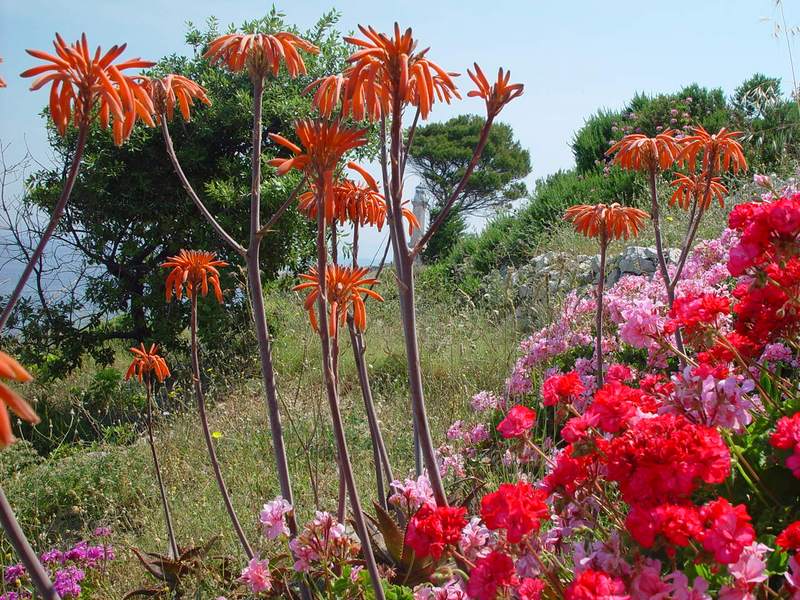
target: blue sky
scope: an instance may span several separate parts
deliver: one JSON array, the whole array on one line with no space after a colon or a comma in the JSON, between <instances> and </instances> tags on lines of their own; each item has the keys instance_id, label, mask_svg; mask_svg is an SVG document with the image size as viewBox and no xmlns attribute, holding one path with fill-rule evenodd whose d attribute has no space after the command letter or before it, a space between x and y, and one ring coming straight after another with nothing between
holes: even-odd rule
<instances>
[{"instance_id":1,"label":"blue sky","mask_svg":"<svg viewBox=\"0 0 800 600\"><path fill-rule=\"evenodd\" d=\"M506 108L501 118L512 125L521 143L531 151L534 170L531 180L573 164L569 141L588 115L601 107L619 108L636 92L667 92L693 82L712 87L722 87L728 94L747 77L757 71L783 78L785 91L791 88L791 72L785 39L772 37L773 23L766 19L780 18L773 0L625 0L600 2L592 0L494 0L490 2L438 0L396 2L356 0L323 1L297 0L276 6L286 14L287 20L304 28L313 24L322 12L336 6L343 14L339 29L348 32L362 22L386 31L396 19L403 26L411 26L423 45L431 45L429 56L447 69L462 72L476 60L489 71L501 66L511 69L514 80L526 83L525 95ZM0 93L0 140L12 156L27 144L37 158L47 159L46 135L38 113L47 99L46 92L31 93L17 74L35 62L23 52L25 48L49 49L55 30L71 41L86 30L91 44L105 47L120 41L128 41L129 55L155 59L170 53L188 51L183 41L186 20L202 23L210 14L218 17L223 25L253 18L268 11L270 3L249 0L0 0L0 71L10 86ZM442 120L460 113L483 111L480 101L470 99L434 111L433 119ZM800 24L800 1L787 0L785 8L788 25ZM797 64L800 55L800 45L791 40ZM407 183L407 195L413 193L413 180ZM471 87L463 77L460 86Z\"/></svg>"}]
</instances>

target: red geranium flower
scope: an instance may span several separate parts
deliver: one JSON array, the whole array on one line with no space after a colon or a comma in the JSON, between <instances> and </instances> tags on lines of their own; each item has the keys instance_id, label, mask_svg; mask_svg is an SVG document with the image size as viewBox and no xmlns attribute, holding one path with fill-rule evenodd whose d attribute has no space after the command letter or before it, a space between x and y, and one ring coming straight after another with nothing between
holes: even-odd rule
<instances>
[{"instance_id":1,"label":"red geranium flower","mask_svg":"<svg viewBox=\"0 0 800 600\"><path fill-rule=\"evenodd\" d=\"M466 589L469 597L478 600L496 600L498 592L517 583L517 578L512 558L500 552L493 551L486 556L478 559L470 573Z\"/></svg>"},{"instance_id":2,"label":"red geranium flower","mask_svg":"<svg viewBox=\"0 0 800 600\"><path fill-rule=\"evenodd\" d=\"M521 405L516 405L510 409L507 415L497 426L497 431L506 439L525 436L535 424L536 420L536 412L533 410Z\"/></svg>"},{"instance_id":3,"label":"red geranium flower","mask_svg":"<svg viewBox=\"0 0 800 600\"><path fill-rule=\"evenodd\" d=\"M789 417L785 416L780 418L776 424L776 429L770 437L769 444L778 449L789 450L800 447L800 411Z\"/></svg>"},{"instance_id":4,"label":"red geranium flower","mask_svg":"<svg viewBox=\"0 0 800 600\"><path fill-rule=\"evenodd\" d=\"M791 469L793 474L796 478L800 479L800 412L799 412L790 417L781 417L777 422L775 432L770 436L769 443L774 447L783 450L789 450L793 452L786 460L786 466Z\"/></svg>"},{"instance_id":5,"label":"red geranium flower","mask_svg":"<svg viewBox=\"0 0 800 600\"><path fill-rule=\"evenodd\" d=\"M671 320L667 325L666 330L671 333L678 327L685 329L690 334L695 332L705 325L714 326L717 322L719 317L730 313L730 299L711 293L691 293L675 299L673 306L670 312Z\"/></svg>"},{"instance_id":6,"label":"red geranium flower","mask_svg":"<svg viewBox=\"0 0 800 600\"><path fill-rule=\"evenodd\" d=\"M586 389L581 380L579 374L575 371L571 371L563 375L559 374L553 375L545 380L542 387L543 403L544 406L552 406L562 402L569 402L575 399L583 393Z\"/></svg>"},{"instance_id":7,"label":"red geranium flower","mask_svg":"<svg viewBox=\"0 0 800 600\"><path fill-rule=\"evenodd\" d=\"M732 564L738 560L744 548L752 543L755 538L755 531L750 523L751 519L744 504L733 506L724 498L720 498L701 507L700 512L701 518L704 522L705 530L701 537L704 549L712 553L716 561L723 564Z\"/></svg>"},{"instance_id":8,"label":"red geranium flower","mask_svg":"<svg viewBox=\"0 0 800 600\"><path fill-rule=\"evenodd\" d=\"M542 592L544 589L544 583L541 579L535 578L525 578L516 589L516 593L519 600L540 600Z\"/></svg>"},{"instance_id":9,"label":"red geranium flower","mask_svg":"<svg viewBox=\"0 0 800 600\"><path fill-rule=\"evenodd\" d=\"M626 519L625 524L635 541L645 548L652 547L657 536L661 535L669 544L683 547L688 546L689 540L699 538L703 530L699 514L697 508L692 505L682 505L666 504L651 508L632 507ZM674 553L673 549L669 547L668 552Z\"/></svg>"},{"instance_id":10,"label":"red geranium flower","mask_svg":"<svg viewBox=\"0 0 800 600\"><path fill-rule=\"evenodd\" d=\"M428 504L424 504L411 519L406 534L406 542L414 551L419 558L431 556L436 560L440 559L443 552L448 545L456 545L466 524L466 509L462 507L433 507Z\"/></svg>"},{"instance_id":11,"label":"red geranium flower","mask_svg":"<svg viewBox=\"0 0 800 600\"><path fill-rule=\"evenodd\" d=\"M588 479L590 463L592 459L591 455L573 457L573 446L570 444L559 454L551 471L543 480L546 492L550 495L559 490L563 490L568 496L572 496L576 490L580 486Z\"/></svg>"},{"instance_id":12,"label":"red geranium flower","mask_svg":"<svg viewBox=\"0 0 800 600\"><path fill-rule=\"evenodd\" d=\"M566 590L565 595L565 600L629 600L630 596L626 592L624 584L621 580L614 578L603 572L591 569L587 569L576 576L574 580Z\"/></svg>"},{"instance_id":13,"label":"red geranium flower","mask_svg":"<svg viewBox=\"0 0 800 600\"><path fill-rule=\"evenodd\" d=\"M666 503L679 503L687 499L701 482L718 485L729 476L731 463L729 450L716 429L692 423L682 415L665 414L639 421L636 427L609 441L598 440L604 455L609 479L618 482L624 499L631 504L650 506Z\"/></svg>"},{"instance_id":14,"label":"red geranium flower","mask_svg":"<svg viewBox=\"0 0 800 600\"><path fill-rule=\"evenodd\" d=\"M800 550L800 521L795 521L785 528L776 538L775 543L786 552L790 552Z\"/></svg>"},{"instance_id":15,"label":"red geranium flower","mask_svg":"<svg viewBox=\"0 0 800 600\"><path fill-rule=\"evenodd\" d=\"M501 485L498 490L483 497L481 501L481 517L488 528L493 530L506 529L509 543L518 543L529 533L539 531L542 519L548 518L549 512L545 503L546 493L542 490L538 490L525 481L514 484L507 483Z\"/></svg>"},{"instance_id":16,"label":"red geranium flower","mask_svg":"<svg viewBox=\"0 0 800 600\"><path fill-rule=\"evenodd\" d=\"M630 422L637 414L637 407L646 412L651 412L648 400L652 400L640 390L623 385L617 380L611 380L596 392L594 399L586 414L596 420L596 426L603 431L609 433L617 433L628 427Z\"/></svg>"}]
</instances>

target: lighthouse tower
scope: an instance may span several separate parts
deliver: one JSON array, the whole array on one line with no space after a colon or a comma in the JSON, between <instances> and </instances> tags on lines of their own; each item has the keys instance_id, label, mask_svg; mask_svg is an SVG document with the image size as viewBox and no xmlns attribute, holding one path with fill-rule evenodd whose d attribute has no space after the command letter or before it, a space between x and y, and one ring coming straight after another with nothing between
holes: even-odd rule
<instances>
[{"instance_id":1,"label":"lighthouse tower","mask_svg":"<svg viewBox=\"0 0 800 600\"><path fill-rule=\"evenodd\" d=\"M410 244L412 247L416 245L426 230L428 225L427 221L429 204L424 186L418 185L415 190L415 194L412 203L412 207L413 213L419 223L419 228L414 230L411 235ZM416 259L419 260L419 254Z\"/></svg>"}]
</instances>

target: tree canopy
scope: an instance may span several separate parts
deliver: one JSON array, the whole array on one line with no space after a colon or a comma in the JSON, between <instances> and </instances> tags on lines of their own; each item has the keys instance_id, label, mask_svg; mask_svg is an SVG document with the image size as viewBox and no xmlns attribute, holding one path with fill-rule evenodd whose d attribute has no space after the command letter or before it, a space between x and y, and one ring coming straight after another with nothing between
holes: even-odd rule
<instances>
[{"instance_id":1,"label":"tree canopy","mask_svg":"<svg viewBox=\"0 0 800 600\"><path fill-rule=\"evenodd\" d=\"M85 351L104 363L112 357L107 340L175 342L186 321L170 314L187 308L164 303L162 261L184 248L214 250L233 267L224 270L223 287L236 289L238 258L217 237L182 189L166 154L160 129L137 126L128 144L115 148L108 132L95 127L90 134L83 166L58 236L60 243L69 246L84 267L82 289L68 300L48 305L30 299L20 307L13 324L26 341L23 357L28 364L48 364L54 374L75 367ZM248 225L252 112L252 98L247 73L231 73L200 58L206 45L221 33L213 17L202 30L190 24L186 38L194 56L171 55L159 61L152 74L180 73L205 86L213 105L197 108L190 123L178 119L170 125L176 151L193 186L204 195L207 206L234 238L245 240ZM308 74L293 80L284 72L266 82L263 106L264 130L293 138L293 121L311 114L311 99L301 93L312 80L341 70L348 50L333 29L338 17L336 12L325 14L309 32L297 32L274 10L264 18L243 24L243 31L293 30L320 47L320 55L306 57ZM264 277L271 278L286 269L294 271L305 267L313 253L313 225L292 208L285 214L265 242L261 261ZM62 164L51 169L43 169L33 174L23 204L49 213L55 204L63 179ZM272 168L266 166L262 190L262 214L271 215L298 182L297 176L271 177ZM204 309L217 313L205 322L224 326L226 319L245 317L235 306L245 303L246 294L235 291L226 295L230 304L224 312L207 302ZM74 150L74 137L61 138L51 128L50 143L61 163L68 164ZM279 150L267 140L263 159L264 163ZM226 339L212 334L207 339Z\"/></svg>"},{"instance_id":2,"label":"tree canopy","mask_svg":"<svg viewBox=\"0 0 800 600\"><path fill-rule=\"evenodd\" d=\"M441 208L465 172L479 138L485 119L476 115L462 115L441 123L433 123L417 128L409 153L411 167L418 175L434 200L434 207ZM527 195L527 187L522 180L531 173L531 162L528 150L523 148L514 137L512 127L503 123L495 123L491 130L486 147L466 187L462 197L454 207L454 211L463 214L471 214L508 206L511 202Z\"/></svg>"},{"instance_id":3,"label":"tree canopy","mask_svg":"<svg viewBox=\"0 0 800 600\"><path fill-rule=\"evenodd\" d=\"M689 126L701 125L713 133L723 127L741 131L744 150L751 168L763 171L789 172L793 162L800 158L797 141L800 134L800 111L796 100L782 95L780 78L768 77L762 74L755 74L740 85L728 99L720 88L711 89L694 84L686 86L677 92L653 95L637 94L620 110L602 109L587 119L584 125L574 136L572 146L578 172L584 173L604 168L608 161L605 153L611 144L629 133L642 133L651 136L669 128L686 131Z\"/></svg>"}]
</instances>

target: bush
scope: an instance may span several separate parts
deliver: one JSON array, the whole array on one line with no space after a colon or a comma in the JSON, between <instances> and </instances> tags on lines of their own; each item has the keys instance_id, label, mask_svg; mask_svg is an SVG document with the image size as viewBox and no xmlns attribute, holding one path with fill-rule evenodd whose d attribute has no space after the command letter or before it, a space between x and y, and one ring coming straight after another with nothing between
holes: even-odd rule
<instances>
[{"instance_id":1,"label":"bush","mask_svg":"<svg viewBox=\"0 0 800 600\"><path fill-rule=\"evenodd\" d=\"M21 435L30 441L39 452L47 454L64 444L97 442L108 437L120 441L129 439L134 423L138 422L145 409L145 397L141 387L124 381L120 370L107 366L90 375L81 374L65 385L44 382L34 384L38 388L33 397L38 400L36 408L44 424L33 428L25 423L21 427Z\"/></svg>"},{"instance_id":2,"label":"bush","mask_svg":"<svg viewBox=\"0 0 800 600\"><path fill-rule=\"evenodd\" d=\"M595 172L580 174L575 170L560 171L538 182L529 203L513 214L501 216L490 222L480 234L468 236L455 247L445 262L449 265L452 274L459 283L467 279L484 276L493 270L526 262L536 254L538 246L550 233L554 225L561 222L565 209L573 204L607 202L609 198L624 204L633 204L636 187L635 176L615 169L607 174Z\"/></svg>"}]
</instances>

